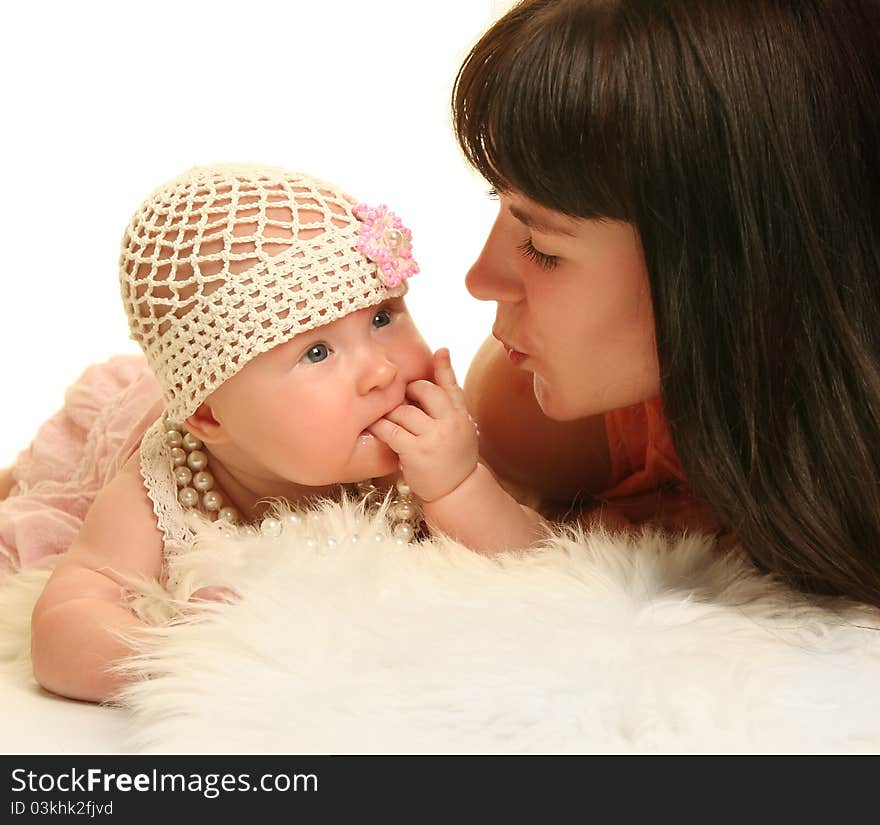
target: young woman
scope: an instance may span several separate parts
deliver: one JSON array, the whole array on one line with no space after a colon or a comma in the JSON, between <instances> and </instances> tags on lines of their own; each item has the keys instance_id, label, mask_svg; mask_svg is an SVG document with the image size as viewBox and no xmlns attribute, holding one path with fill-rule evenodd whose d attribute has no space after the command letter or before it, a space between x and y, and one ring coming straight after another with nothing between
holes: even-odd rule
<instances>
[{"instance_id":1,"label":"young woman","mask_svg":"<svg viewBox=\"0 0 880 825\"><path fill-rule=\"evenodd\" d=\"M475 46L460 70L453 96L455 127L463 151L501 198L498 219L467 279L473 296L498 302L495 336L476 357L465 385L487 461L514 485L525 485L559 511L594 498L628 521L713 529L734 534L759 566L806 590L846 595L880 605L880 174L880 5L874 0L525 0L494 25Z\"/></svg>"}]
</instances>

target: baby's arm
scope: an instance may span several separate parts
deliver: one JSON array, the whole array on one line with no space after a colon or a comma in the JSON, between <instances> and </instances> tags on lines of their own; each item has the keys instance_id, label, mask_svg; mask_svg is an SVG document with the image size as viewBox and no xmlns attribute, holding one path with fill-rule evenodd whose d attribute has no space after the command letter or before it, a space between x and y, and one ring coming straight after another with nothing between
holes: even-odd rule
<instances>
[{"instance_id":1,"label":"baby's arm","mask_svg":"<svg viewBox=\"0 0 880 825\"><path fill-rule=\"evenodd\" d=\"M520 504L503 489L486 467L478 462L478 437L453 372L448 351L444 349L435 354L435 383L422 380L409 385L407 395L421 406L403 404L371 427L371 431L399 454L405 480L422 501L425 517L429 527L451 535L472 549L486 554L529 547L545 536L544 521L538 513Z\"/></svg>"},{"instance_id":2,"label":"baby's arm","mask_svg":"<svg viewBox=\"0 0 880 825\"><path fill-rule=\"evenodd\" d=\"M444 531L475 551L488 554L526 548L546 537L545 521L537 512L517 502L498 482L485 465L478 463L468 477L449 493L422 505L429 528Z\"/></svg>"},{"instance_id":3,"label":"baby's arm","mask_svg":"<svg viewBox=\"0 0 880 825\"><path fill-rule=\"evenodd\" d=\"M128 654L128 647L115 636L114 631L129 631L144 625L125 605L123 577L136 576L158 577L162 564L163 540L135 462L131 462L96 498L75 541L59 562L34 608L32 617L31 650L35 679L47 690L80 700L103 701L109 698L121 684L121 679L106 669Z\"/></svg>"}]
</instances>

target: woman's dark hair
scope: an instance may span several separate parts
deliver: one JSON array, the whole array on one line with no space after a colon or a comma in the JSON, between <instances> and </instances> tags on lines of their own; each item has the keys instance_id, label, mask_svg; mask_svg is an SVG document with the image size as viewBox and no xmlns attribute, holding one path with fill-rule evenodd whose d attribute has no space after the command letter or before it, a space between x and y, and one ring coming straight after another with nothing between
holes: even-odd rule
<instances>
[{"instance_id":1,"label":"woman's dark hair","mask_svg":"<svg viewBox=\"0 0 880 825\"><path fill-rule=\"evenodd\" d=\"M880 3L871 0L525 0L494 25L475 46L459 71L452 100L458 140L471 163L499 190L514 190L567 216L631 221L640 233L650 280L662 398L676 450L692 488L739 538L758 566L807 591L845 595L880 606L880 63Z\"/></svg>"}]
</instances>

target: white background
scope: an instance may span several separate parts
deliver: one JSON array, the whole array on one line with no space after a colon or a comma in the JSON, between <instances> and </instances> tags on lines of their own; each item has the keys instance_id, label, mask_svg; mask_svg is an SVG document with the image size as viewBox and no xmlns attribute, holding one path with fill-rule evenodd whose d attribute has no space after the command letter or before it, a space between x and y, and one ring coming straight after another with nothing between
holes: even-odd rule
<instances>
[{"instance_id":1,"label":"white background","mask_svg":"<svg viewBox=\"0 0 880 825\"><path fill-rule=\"evenodd\" d=\"M3 395L0 434L0 466L8 464L62 402L64 389L90 364L120 352L138 352L128 335L117 286L116 264L120 239L131 213L155 186L194 165L222 161L254 161L303 170L334 182L365 202L387 202L412 230L421 273L411 282L409 308L431 347L449 346L459 379L491 327L495 305L476 302L465 291L463 277L482 246L497 207L485 197L486 185L465 163L451 133L450 92L459 63L495 14L509 4L503 0L444 0L443 4L402 0L288 0L284 2L81 2L73 3L9 3L0 14L0 75L2 79L2 146L0 344Z\"/></svg>"}]
</instances>

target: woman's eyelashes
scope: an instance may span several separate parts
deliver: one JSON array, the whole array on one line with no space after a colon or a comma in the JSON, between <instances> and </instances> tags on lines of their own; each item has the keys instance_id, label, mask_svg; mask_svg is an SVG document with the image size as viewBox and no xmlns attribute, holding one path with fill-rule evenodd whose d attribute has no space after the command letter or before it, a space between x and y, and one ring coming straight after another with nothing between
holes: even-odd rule
<instances>
[{"instance_id":1,"label":"woman's eyelashes","mask_svg":"<svg viewBox=\"0 0 880 825\"><path fill-rule=\"evenodd\" d=\"M546 254L535 248L530 237L517 246L519 253L544 269L550 270L556 267L558 263L557 256ZM499 200L499 193L495 187L490 187L486 193L489 198L493 200Z\"/></svg>"},{"instance_id":2,"label":"woman's eyelashes","mask_svg":"<svg viewBox=\"0 0 880 825\"><path fill-rule=\"evenodd\" d=\"M534 247L531 238L527 238L524 242L518 245L518 251L525 257L545 269L551 270L557 266L558 260L556 256L549 255L540 251Z\"/></svg>"}]
</instances>

